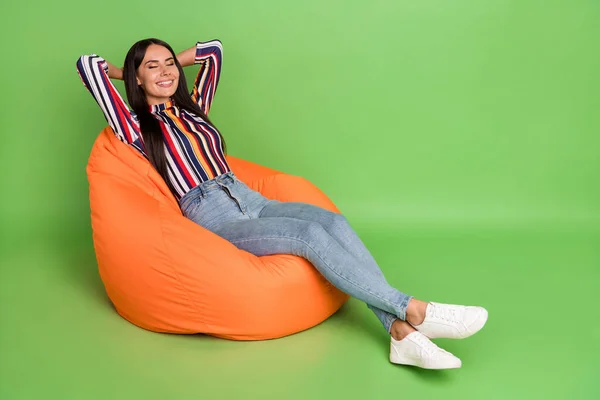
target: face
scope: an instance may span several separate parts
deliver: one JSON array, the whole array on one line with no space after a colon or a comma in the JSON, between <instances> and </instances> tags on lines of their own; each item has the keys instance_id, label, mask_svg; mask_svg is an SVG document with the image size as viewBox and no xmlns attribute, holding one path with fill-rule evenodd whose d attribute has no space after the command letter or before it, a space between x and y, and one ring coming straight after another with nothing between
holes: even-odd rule
<instances>
[{"instance_id":1,"label":"face","mask_svg":"<svg viewBox=\"0 0 600 400\"><path fill-rule=\"evenodd\" d=\"M170 51L166 48L159 45L151 44L147 49L145 56L138 68L136 72L137 82L145 92L148 104L154 105L168 102L177 89L179 78L179 72L174 59Z\"/></svg>"}]
</instances>

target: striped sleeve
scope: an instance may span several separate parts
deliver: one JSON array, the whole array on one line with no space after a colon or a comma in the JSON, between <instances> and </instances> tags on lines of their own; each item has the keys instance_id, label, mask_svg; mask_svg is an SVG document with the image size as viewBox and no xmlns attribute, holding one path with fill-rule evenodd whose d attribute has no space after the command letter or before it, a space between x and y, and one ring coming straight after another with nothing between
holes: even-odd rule
<instances>
[{"instance_id":1,"label":"striped sleeve","mask_svg":"<svg viewBox=\"0 0 600 400\"><path fill-rule=\"evenodd\" d=\"M222 43L218 40L213 40L208 42L197 42L195 60L195 64L200 64L200 68L196 78L192 95L193 100L198 103L202 111L208 115L217 87L220 78L222 59Z\"/></svg>"},{"instance_id":2,"label":"striped sleeve","mask_svg":"<svg viewBox=\"0 0 600 400\"><path fill-rule=\"evenodd\" d=\"M126 104L108 77L108 65L102 57L93 54L81 56L77 62L77 71L84 85L92 95L102 110L106 119L118 138L123 142L134 146L143 153L143 146L141 142L139 123Z\"/></svg>"}]
</instances>

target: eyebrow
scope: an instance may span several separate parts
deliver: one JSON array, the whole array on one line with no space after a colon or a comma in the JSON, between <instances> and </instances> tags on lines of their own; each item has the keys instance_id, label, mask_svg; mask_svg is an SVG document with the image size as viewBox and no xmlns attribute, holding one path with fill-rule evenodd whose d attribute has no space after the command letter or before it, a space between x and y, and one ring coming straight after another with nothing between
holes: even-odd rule
<instances>
[{"instance_id":1,"label":"eyebrow","mask_svg":"<svg viewBox=\"0 0 600 400\"><path fill-rule=\"evenodd\" d=\"M154 62L158 63L160 61L156 60L149 60L145 63L143 64L145 65L149 63ZM174 58L172 57L168 57L170 58L165 59L165 61L174 60Z\"/></svg>"}]
</instances>

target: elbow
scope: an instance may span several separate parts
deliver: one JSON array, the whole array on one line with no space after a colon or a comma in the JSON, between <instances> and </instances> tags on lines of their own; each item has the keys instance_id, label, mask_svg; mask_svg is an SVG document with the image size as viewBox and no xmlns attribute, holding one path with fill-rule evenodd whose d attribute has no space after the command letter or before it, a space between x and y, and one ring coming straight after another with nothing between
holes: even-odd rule
<instances>
[{"instance_id":1,"label":"elbow","mask_svg":"<svg viewBox=\"0 0 600 400\"><path fill-rule=\"evenodd\" d=\"M104 66L105 71L109 68L105 64L104 59L95 54L91 54L89 55L83 55L79 57L76 63L78 71L84 69L85 67L94 69L95 71L99 66L101 70Z\"/></svg>"},{"instance_id":2,"label":"elbow","mask_svg":"<svg viewBox=\"0 0 600 400\"><path fill-rule=\"evenodd\" d=\"M78 69L80 69L90 61L88 60L92 57L89 55L81 55L77 60L76 64Z\"/></svg>"},{"instance_id":3,"label":"elbow","mask_svg":"<svg viewBox=\"0 0 600 400\"><path fill-rule=\"evenodd\" d=\"M205 41L198 41L196 45L198 47L205 48L216 47L222 50L222 42L218 39L211 39L213 40Z\"/></svg>"}]
</instances>

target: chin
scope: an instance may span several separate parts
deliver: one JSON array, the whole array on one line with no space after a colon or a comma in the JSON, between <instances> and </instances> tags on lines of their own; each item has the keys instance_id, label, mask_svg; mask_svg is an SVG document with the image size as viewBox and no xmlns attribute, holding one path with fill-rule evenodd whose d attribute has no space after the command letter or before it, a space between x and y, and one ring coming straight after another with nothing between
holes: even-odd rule
<instances>
[{"instance_id":1,"label":"chin","mask_svg":"<svg viewBox=\"0 0 600 400\"><path fill-rule=\"evenodd\" d=\"M162 103L166 102L172 99L176 92L177 91L171 91L173 92L168 92L156 93L154 96L155 99L163 99L165 100L160 102Z\"/></svg>"}]
</instances>

